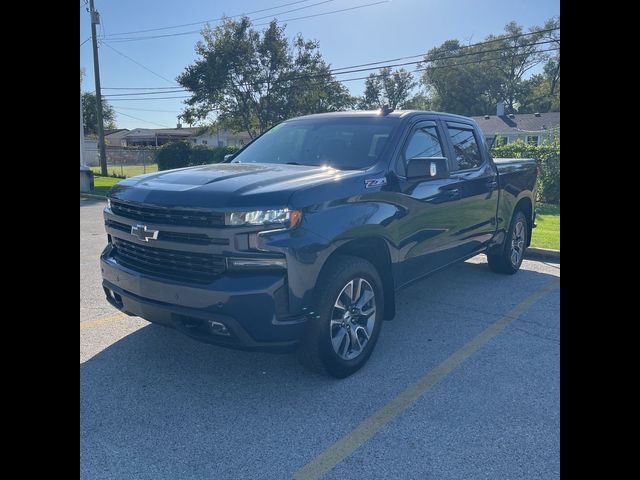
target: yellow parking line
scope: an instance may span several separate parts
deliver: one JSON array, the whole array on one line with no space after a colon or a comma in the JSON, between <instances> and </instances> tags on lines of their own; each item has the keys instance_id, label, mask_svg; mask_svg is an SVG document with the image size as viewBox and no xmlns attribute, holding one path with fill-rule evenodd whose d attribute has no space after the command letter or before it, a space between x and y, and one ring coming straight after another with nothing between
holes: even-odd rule
<instances>
[{"instance_id":1,"label":"yellow parking line","mask_svg":"<svg viewBox=\"0 0 640 480\"><path fill-rule=\"evenodd\" d=\"M353 430L337 441L309 463L296 472L294 476L294 480L309 480L321 478L371 438L386 425L406 410L420 397L454 370L463 362L527 310L539 299L556 287L559 283L559 279L554 279L546 284L523 301L501 318L489 326L479 334L441 363L403 391L383 407L364 420Z\"/></svg>"},{"instance_id":2,"label":"yellow parking line","mask_svg":"<svg viewBox=\"0 0 640 480\"><path fill-rule=\"evenodd\" d=\"M123 320L129 316L125 314L121 313L102 318L84 322L80 323L80 331L86 330L92 328L122 320Z\"/></svg>"}]
</instances>

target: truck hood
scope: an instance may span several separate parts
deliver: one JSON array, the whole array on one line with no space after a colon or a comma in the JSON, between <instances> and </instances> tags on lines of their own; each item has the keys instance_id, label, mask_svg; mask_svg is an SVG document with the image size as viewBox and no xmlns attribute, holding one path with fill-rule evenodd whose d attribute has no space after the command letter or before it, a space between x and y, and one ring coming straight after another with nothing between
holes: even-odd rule
<instances>
[{"instance_id":1,"label":"truck hood","mask_svg":"<svg viewBox=\"0 0 640 480\"><path fill-rule=\"evenodd\" d=\"M166 171L143 175L124 180L113 187L109 194L110 198L160 205L222 209L279 207L286 206L293 193L302 189L314 187L324 183L336 182L361 176L365 173L358 170L342 171L327 167L304 166L276 164L235 164L206 165Z\"/></svg>"}]
</instances>

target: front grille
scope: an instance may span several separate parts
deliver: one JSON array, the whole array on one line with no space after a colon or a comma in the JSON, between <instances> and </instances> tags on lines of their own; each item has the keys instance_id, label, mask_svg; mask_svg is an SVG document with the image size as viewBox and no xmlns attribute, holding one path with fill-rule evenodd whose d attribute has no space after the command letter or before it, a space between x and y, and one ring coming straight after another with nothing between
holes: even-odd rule
<instances>
[{"instance_id":1,"label":"front grille","mask_svg":"<svg viewBox=\"0 0 640 480\"><path fill-rule=\"evenodd\" d=\"M206 234L192 233L174 232L161 230L158 235L158 240L167 241L171 241L183 243L205 245L211 244L218 245L229 245L230 243L229 238L214 238ZM130 233L132 226L111 220L106 220L106 226L123 232Z\"/></svg>"},{"instance_id":2,"label":"front grille","mask_svg":"<svg viewBox=\"0 0 640 480\"><path fill-rule=\"evenodd\" d=\"M220 226L224 226L224 213L204 211L195 209L178 209L165 207L151 206L147 205L143 206L131 203L127 203L111 200L111 210L116 215L149 223L154 223L178 225L207 227Z\"/></svg>"},{"instance_id":3,"label":"front grille","mask_svg":"<svg viewBox=\"0 0 640 480\"><path fill-rule=\"evenodd\" d=\"M185 252L139 245L135 243L113 237L113 243L115 248L114 257L121 264L134 270L166 278L199 283L207 283L211 281L226 269L225 257L205 253Z\"/></svg>"}]
</instances>

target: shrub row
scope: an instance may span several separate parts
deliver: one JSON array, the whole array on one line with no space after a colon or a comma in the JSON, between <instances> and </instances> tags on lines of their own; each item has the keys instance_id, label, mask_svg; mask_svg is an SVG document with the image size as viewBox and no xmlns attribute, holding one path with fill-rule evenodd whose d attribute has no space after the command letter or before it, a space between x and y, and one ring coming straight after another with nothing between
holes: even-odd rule
<instances>
[{"instance_id":1,"label":"shrub row","mask_svg":"<svg viewBox=\"0 0 640 480\"><path fill-rule=\"evenodd\" d=\"M539 168L537 195L537 201L559 205L560 203L560 142L558 138L545 141L539 145L529 144L522 141L518 141L505 145L493 148L491 154L496 158L533 158L537 160Z\"/></svg>"},{"instance_id":2,"label":"shrub row","mask_svg":"<svg viewBox=\"0 0 640 480\"><path fill-rule=\"evenodd\" d=\"M195 145L185 141L167 143L159 148L156 156L158 165L158 170L165 170L198 165L218 163L222 161L225 155L236 152L239 149L235 147L223 147L209 148L203 145Z\"/></svg>"}]
</instances>

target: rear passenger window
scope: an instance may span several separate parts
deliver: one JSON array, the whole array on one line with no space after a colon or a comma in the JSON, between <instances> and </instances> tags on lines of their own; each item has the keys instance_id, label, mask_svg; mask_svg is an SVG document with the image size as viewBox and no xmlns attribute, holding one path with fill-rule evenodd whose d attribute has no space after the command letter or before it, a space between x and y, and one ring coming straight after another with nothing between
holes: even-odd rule
<instances>
[{"instance_id":1,"label":"rear passenger window","mask_svg":"<svg viewBox=\"0 0 640 480\"><path fill-rule=\"evenodd\" d=\"M482 164L482 159L479 147L474 135L473 130L448 126L449 135L453 146L458 165L458 170L465 170L477 168Z\"/></svg>"},{"instance_id":2,"label":"rear passenger window","mask_svg":"<svg viewBox=\"0 0 640 480\"><path fill-rule=\"evenodd\" d=\"M426 127L423 127L414 132L405 151L405 165L407 160L416 157L443 157L442 148L435 126L430 126Z\"/></svg>"}]
</instances>

